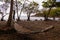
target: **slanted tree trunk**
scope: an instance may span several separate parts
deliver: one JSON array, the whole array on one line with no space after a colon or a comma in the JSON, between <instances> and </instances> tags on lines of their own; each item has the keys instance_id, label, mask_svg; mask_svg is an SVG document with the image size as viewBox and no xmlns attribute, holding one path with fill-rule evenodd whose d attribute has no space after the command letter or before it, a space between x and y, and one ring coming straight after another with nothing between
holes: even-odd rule
<instances>
[{"instance_id":1,"label":"slanted tree trunk","mask_svg":"<svg viewBox=\"0 0 60 40\"><path fill-rule=\"evenodd\" d=\"M2 16L1 21L4 21L4 18L8 13L7 14L3 16L3 13Z\"/></svg>"},{"instance_id":2,"label":"slanted tree trunk","mask_svg":"<svg viewBox=\"0 0 60 40\"><path fill-rule=\"evenodd\" d=\"M22 11L24 7L26 1L25 0L23 5L22 6L22 10L21 8L20 15L18 17L18 21L20 21Z\"/></svg>"},{"instance_id":3,"label":"slanted tree trunk","mask_svg":"<svg viewBox=\"0 0 60 40\"><path fill-rule=\"evenodd\" d=\"M13 11L13 0L11 0L11 2L10 6L11 4L10 11L9 17L7 22L7 26L10 26L11 28L12 20L13 15L12 17Z\"/></svg>"},{"instance_id":4,"label":"slanted tree trunk","mask_svg":"<svg viewBox=\"0 0 60 40\"><path fill-rule=\"evenodd\" d=\"M1 21L4 21L3 17L4 19L3 14L3 12L2 15Z\"/></svg>"},{"instance_id":5,"label":"slanted tree trunk","mask_svg":"<svg viewBox=\"0 0 60 40\"><path fill-rule=\"evenodd\" d=\"M20 12L20 16L19 14L18 19L17 21L20 21L21 15L23 8L22 8Z\"/></svg>"},{"instance_id":6,"label":"slanted tree trunk","mask_svg":"<svg viewBox=\"0 0 60 40\"><path fill-rule=\"evenodd\" d=\"M1 21L4 21L3 17L2 16Z\"/></svg>"},{"instance_id":7,"label":"slanted tree trunk","mask_svg":"<svg viewBox=\"0 0 60 40\"><path fill-rule=\"evenodd\" d=\"M18 19L17 21L20 21L21 14L23 7L20 12L20 16L19 14Z\"/></svg>"}]
</instances>

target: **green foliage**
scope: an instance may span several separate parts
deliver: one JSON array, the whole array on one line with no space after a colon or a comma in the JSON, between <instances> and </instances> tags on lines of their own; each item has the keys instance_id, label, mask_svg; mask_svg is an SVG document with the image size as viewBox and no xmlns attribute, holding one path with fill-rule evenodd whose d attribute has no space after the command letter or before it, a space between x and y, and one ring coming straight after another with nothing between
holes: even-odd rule
<instances>
[{"instance_id":1,"label":"green foliage","mask_svg":"<svg viewBox=\"0 0 60 40\"><path fill-rule=\"evenodd\" d=\"M43 2L43 6L42 4L43 7L49 7L47 8L51 7L54 7L56 2L56 0L47 0L47 2Z\"/></svg>"},{"instance_id":2,"label":"green foliage","mask_svg":"<svg viewBox=\"0 0 60 40\"><path fill-rule=\"evenodd\" d=\"M56 7L60 7L60 2L56 2Z\"/></svg>"},{"instance_id":3,"label":"green foliage","mask_svg":"<svg viewBox=\"0 0 60 40\"><path fill-rule=\"evenodd\" d=\"M43 13L39 12L38 14L37 12L35 16L42 16L47 15L48 11L43 11Z\"/></svg>"},{"instance_id":4,"label":"green foliage","mask_svg":"<svg viewBox=\"0 0 60 40\"><path fill-rule=\"evenodd\" d=\"M35 15L36 16L43 16L43 12L42 14L39 10L39 12L37 11Z\"/></svg>"},{"instance_id":5,"label":"green foliage","mask_svg":"<svg viewBox=\"0 0 60 40\"><path fill-rule=\"evenodd\" d=\"M53 16L59 17L60 15L60 7L58 7L54 9L52 8L49 15L47 16L51 17L55 17ZM48 9L47 11L43 11L43 13L39 13L34 16L43 16L48 14Z\"/></svg>"},{"instance_id":6,"label":"green foliage","mask_svg":"<svg viewBox=\"0 0 60 40\"><path fill-rule=\"evenodd\" d=\"M33 1L34 2L32 2L23 8L23 11L26 12L31 13L35 13L36 11L37 9L38 11L38 3L37 3ZM25 3L25 5L26 5L26 4Z\"/></svg>"},{"instance_id":7,"label":"green foliage","mask_svg":"<svg viewBox=\"0 0 60 40\"><path fill-rule=\"evenodd\" d=\"M36 6L40 5L39 4L33 1L33 4Z\"/></svg>"},{"instance_id":8,"label":"green foliage","mask_svg":"<svg viewBox=\"0 0 60 40\"><path fill-rule=\"evenodd\" d=\"M46 8L48 7L48 6L47 2L44 2L42 6Z\"/></svg>"},{"instance_id":9,"label":"green foliage","mask_svg":"<svg viewBox=\"0 0 60 40\"><path fill-rule=\"evenodd\" d=\"M57 13L56 9L52 9L50 12L49 16L54 17L52 16L56 16L56 11Z\"/></svg>"},{"instance_id":10,"label":"green foliage","mask_svg":"<svg viewBox=\"0 0 60 40\"><path fill-rule=\"evenodd\" d=\"M33 2L28 5L30 6L34 5L32 6L38 6L39 4L33 1Z\"/></svg>"},{"instance_id":11,"label":"green foliage","mask_svg":"<svg viewBox=\"0 0 60 40\"><path fill-rule=\"evenodd\" d=\"M57 7L56 11L57 13L56 12L57 16L60 16L60 7Z\"/></svg>"},{"instance_id":12,"label":"green foliage","mask_svg":"<svg viewBox=\"0 0 60 40\"><path fill-rule=\"evenodd\" d=\"M52 7L56 6L54 7L60 7L60 2L56 2L56 0L48 0L47 2L43 2L43 6L42 4L43 7L54 6Z\"/></svg>"}]
</instances>

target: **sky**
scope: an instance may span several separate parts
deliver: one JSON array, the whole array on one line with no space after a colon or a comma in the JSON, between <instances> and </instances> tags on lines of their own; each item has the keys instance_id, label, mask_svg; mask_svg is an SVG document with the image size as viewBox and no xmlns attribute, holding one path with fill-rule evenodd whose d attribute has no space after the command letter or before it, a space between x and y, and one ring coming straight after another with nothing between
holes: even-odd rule
<instances>
[{"instance_id":1,"label":"sky","mask_svg":"<svg viewBox=\"0 0 60 40\"><path fill-rule=\"evenodd\" d=\"M55 0L58 2L60 2L60 0Z\"/></svg>"}]
</instances>

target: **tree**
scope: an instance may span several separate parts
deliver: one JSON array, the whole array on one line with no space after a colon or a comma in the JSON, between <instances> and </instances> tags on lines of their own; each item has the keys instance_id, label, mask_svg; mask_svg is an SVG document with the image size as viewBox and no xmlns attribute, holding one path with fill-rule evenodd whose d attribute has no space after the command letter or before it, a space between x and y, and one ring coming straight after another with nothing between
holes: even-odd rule
<instances>
[{"instance_id":1,"label":"tree","mask_svg":"<svg viewBox=\"0 0 60 40\"><path fill-rule=\"evenodd\" d=\"M20 13L20 15L18 17L17 21L20 21L21 14L23 10L25 4L25 0L23 4L20 2L20 3L22 6Z\"/></svg>"},{"instance_id":2,"label":"tree","mask_svg":"<svg viewBox=\"0 0 60 40\"><path fill-rule=\"evenodd\" d=\"M47 19L48 21L48 15L49 15L52 8L55 7L56 0L47 0L47 2L42 2L44 3L43 6L43 7L47 8L45 7L49 8L47 15L44 15L46 21Z\"/></svg>"},{"instance_id":3,"label":"tree","mask_svg":"<svg viewBox=\"0 0 60 40\"><path fill-rule=\"evenodd\" d=\"M18 17L17 22L19 20L18 11L18 1L16 0L16 5L17 15L17 19Z\"/></svg>"},{"instance_id":4,"label":"tree","mask_svg":"<svg viewBox=\"0 0 60 40\"><path fill-rule=\"evenodd\" d=\"M1 21L3 21L3 12L0 11L0 13L2 16Z\"/></svg>"},{"instance_id":5,"label":"tree","mask_svg":"<svg viewBox=\"0 0 60 40\"><path fill-rule=\"evenodd\" d=\"M35 2L33 2L28 5L29 6L24 7L25 12L27 12L27 17L28 17L27 21L30 21L30 17L31 13L36 13L36 11L38 8L38 4Z\"/></svg>"},{"instance_id":6,"label":"tree","mask_svg":"<svg viewBox=\"0 0 60 40\"><path fill-rule=\"evenodd\" d=\"M17 21L20 21L21 14L23 10L25 5L26 5L26 1L29 1L27 0L21 0L25 2L23 3L22 4L20 0L21 8L20 15L18 17Z\"/></svg>"},{"instance_id":7,"label":"tree","mask_svg":"<svg viewBox=\"0 0 60 40\"><path fill-rule=\"evenodd\" d=\"M15 20L15 10L13 10L13 20Z\"/></svg>"},{"instance_id":8,"label":"tree","mask_svg":"<svg viewBox=\"0 0 60 40\"><path fill-rule=\"evenodd\" d=\"M60 7L60 2L56 2L56 7Z\"/></svg>"},{"instance_id":9,"label":"tree","mask_svg":"<svg viewBox=\"0 0 60 40\"><path fill-rule=\"evenodd\" d=\"M56 15L57 11L54 7L54 9L52 8L50 12L50 15L48 16L53 17L53 20L55 20Z\"/></svg>"},{"instance_id":10,"label":"tree","mask_svg":"<svg viewBox=\"0 0 60 40\"><path fill-rule=\"evenodd\" d=\"M10 27L11 27L12 23L12 19L13 15L12 17L13 13L13 0L11 0L11 2L10 6L11 4L10 8L10 12L9 17L7 22L7 26Z\"/></svg>"},{"instance_id":11,"label":"tree","mask_svg":"<svg viewBox=\"0 0 60 40\"><path fill-rule=\"evenodd\" d=\"M4 13L5 15L8 8L9 7L7 3L5 2L4 4L0 5L2 9L0 10L3 10L2 15L1 21L4 21L4 15L5 17Z\"/></svg>"}]
</instances>

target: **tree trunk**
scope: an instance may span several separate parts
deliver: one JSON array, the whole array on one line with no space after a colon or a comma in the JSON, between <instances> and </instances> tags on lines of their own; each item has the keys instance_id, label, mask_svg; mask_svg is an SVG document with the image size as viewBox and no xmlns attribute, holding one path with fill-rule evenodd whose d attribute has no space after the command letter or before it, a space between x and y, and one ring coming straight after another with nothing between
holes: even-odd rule
<instances>
[{"instance_id":1,"label":"tree trunk","mask_svg":"<svg viewBox=\"0 0 60 40\"><path fill-rule=\"evenodd\" d=\"M17 16L17 22L19 20L18 11L18 4L17 0L16 0L16 4Z\"/></svg>"},{"instance_id":2,"label":"tree trunk","mask_svg":"<svg viewBox=\"0 0 60 40\"><path fill-rule=\"evenodd\" d=\"M30 21L30 13L28 13L27 16L28 17L27 21Z\"/></svg>"},{"instance_id":3,"label":"tree trunk","mask_svg":"<svg viewBox=\"0 0 60 40\"><path fill-rule=\"evenodd\" d=\"M18 21L20 21L22 11L24 7L26 1L24 1L24 3L20 12L20 15L18 17Z\"/></svg>"},{"instance_id":4,"label":"tree trunk","mask_svg":"<svg viewBox=\"0 0 60 40\"><path fill-rule=\"evenodd\" d=\"M11 2L10 6L11 4L10 11L9 17L7 22L7 26L10 26L11 28L12 20L13 15L12 17L13 11L13 0L11 0Z\"/></svg>"},{"instance_id":5,"label":"tree trunk","mask_svg":"<svg viewBox=\"0 0 60 40\"><path fill-rule=\"evenodd\" d=\"M15 9L13 12L13 18L15 21Z\"/></svg>"},{"instance_id":6,"label":"tree trunk","mask_svg":"<svg viewBox=\"0 0 60 40\"><path fill-rule=\"evenodd\" d=\"M3 18L3 12L2 15L1 21L5 21L3 20L4 16Z\"/></svg>"},{"instance_id":7,"label":"tree trunk","mask_svg":"<svg viewBox=\"0 0 60 40\"><path fill-rule=\"evenodd\" d=\"M55 15L53 18L53 21L55 21Z\"/></svg>"},{"instance_id":8,"label":"tree trunk","mask_svg":"<svg viewBox=\"0 0 60 40\"><path fill-rule=\"evenodd\" d=\"M17 22L18 21L20 21L21 13L23 9L23 7L20 12L20 16L19 14Z\"/></svg>"},{"instance_id":9,"label":"tree trunk","mask_svg":"<svg viewBox=\"0 0 60 40\"><path fill-rule=\"evenodd\" d=\"M1 21L4 21L3 17L2 16Z\"/></svg>"},{"instance_id":10,"label":"tree trunk","mask_svg":"<svg viewBox=\"0 0 60 40\"><path fill-rule=\"evenodd\" d=\"M47 14L44 14L44 18L46 22L48 19L49 18L45 15Z\"/></svg>"},{"instance_id":11,"label":"tree trunk","mask_svg":"<svg viewBox=\"0 0 60 40\"><path fill-rule=\"evenodd\" d=\"M51 6L50 8L47 15L43 16L45 17L45 21L49 20L48 17L52 8Z\"/></svg>"}]
</instances>

